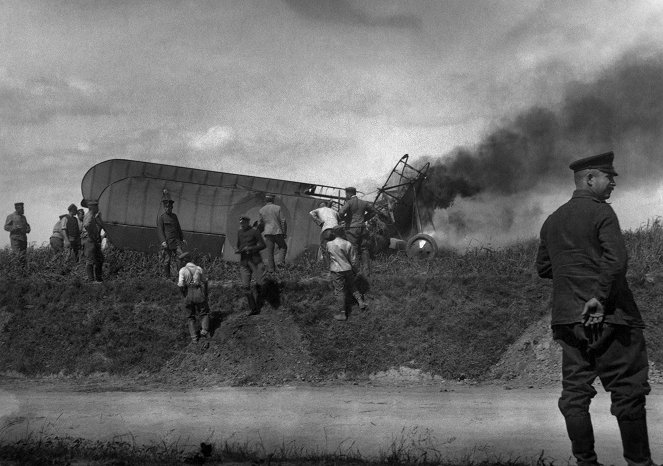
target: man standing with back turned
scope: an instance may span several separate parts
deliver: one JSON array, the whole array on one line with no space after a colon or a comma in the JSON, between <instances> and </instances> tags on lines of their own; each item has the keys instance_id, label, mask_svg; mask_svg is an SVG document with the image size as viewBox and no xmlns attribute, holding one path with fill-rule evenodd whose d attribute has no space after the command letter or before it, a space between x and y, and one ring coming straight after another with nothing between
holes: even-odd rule
<instances>
[{"instance_id":1,"label":"man standing with back turned","mask_svg":"<svg viewBox=\"0 0 663 466\"><path fill-rule=\"evenodd\" d=\"M339 211L339 216L345 223L345 227L347 239L355 248L360 258L362 274L367 278L370 274L370 257L368 231L365 222L374 216L376 212L371 203L357 198L357 190L353 187L345 187L346 201Z\"/></svg>"},{"instance_id":2,"label":"man standing with back turned","mask_svg":"<svg viewBox=\"0 0 663 466\"><path fill-rule=\"evenodd\" d=\"M588 406L596 393L593 383L597 376L611 396L611 413L617 418L623 446L623 454L629 466L652 465L646 421L645 398L650 391L648 380L648 360L643 332L644 324L626 280L627 256L624 239L615 213L606 202L615 186L614 154L610 152L574 161L569 167L573 170L576 188L570 200L549 216L542 226L536 264L539 277L553 279L552 322L553 336L563 349L562 361L563 389L558 405L564 417L573 452L579 466L599 464L595 450L593 429Z\"/></svg>"},{"instance_id":3,"label":"man standing with back turned","mask_svg":"<svg viewBox=\"0 0 663 466\"><path fill-rule=\"evenodd\" d=\"M267 255L267 272L271 273L275 272L276 266L284 266L287 250L287 245L285 240L287 233L287 227L286 220L279 205L274 204L274 195L269 194L265 196L265 204L259 211L259 222L262 226ZM275 250L277 258L275 259Z\"/></svg>"}]
</instances>

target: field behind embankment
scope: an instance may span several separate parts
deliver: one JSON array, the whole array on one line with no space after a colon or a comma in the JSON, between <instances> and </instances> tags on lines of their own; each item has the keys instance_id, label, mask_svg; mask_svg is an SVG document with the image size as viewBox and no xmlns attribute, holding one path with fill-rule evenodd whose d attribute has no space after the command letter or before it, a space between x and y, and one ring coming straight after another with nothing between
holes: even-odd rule
<instances>
[{"instance_id":1,"label":"field behind embankment","mask_svg":"<svg viewBox=\"0 0 663 466\"><path fill-rule=\"evenodd\" d=\"M10 251L0 250L0 367L5 377L117 378L137 386L154 383L176 387L215 385L276 385L286 383L325 383L337 381L416 382L455 380L517 379L527 372L538 371L537 380L550 382L558 377L557 353L546 328L551 289L550 282L537 278L533 265L537 244L534 240L499 249L475 248L462 254L445 250L435 260L419 262L397 253L376 258L369 294L369 311L361 312L355 307L347 323L333 321L334 299L320 263L304 259L281 273L272 287L272 301L259 316L246 317L246 305L237 284L237 265L203 258L201 262L212 281L210 301L213 333L209 346L189 344L184 314L178 309L179 293L175 284L158 278L157 258L133 252L108 251L103 285L91 285L84 282L84 265L63 266L63 258L42 247L29 250L29 267L24 275L17 274ZM663 243L663 228L658 220L626 234L630 258L629 280L646 323L650 358L655 367L663 363Z\"/></svg>"}]
</instances>

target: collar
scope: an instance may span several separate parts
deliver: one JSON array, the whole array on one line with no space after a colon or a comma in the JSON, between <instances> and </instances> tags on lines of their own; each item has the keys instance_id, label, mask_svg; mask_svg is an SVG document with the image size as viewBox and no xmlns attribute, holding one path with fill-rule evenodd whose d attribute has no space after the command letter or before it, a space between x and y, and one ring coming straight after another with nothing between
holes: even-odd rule
<instances>
[{"instance_id":1,"label":"collar","mask_svg":"<svg viewBox=\"0 0 663 466\"><path fill-rule=\"evenodd\" d=\"M605 203L605 200L601 199L593 193L591 191L584 189L577 189L573 192L572 199L590 199L596 201L596 202Z\"/></svg>"}]
</instances>

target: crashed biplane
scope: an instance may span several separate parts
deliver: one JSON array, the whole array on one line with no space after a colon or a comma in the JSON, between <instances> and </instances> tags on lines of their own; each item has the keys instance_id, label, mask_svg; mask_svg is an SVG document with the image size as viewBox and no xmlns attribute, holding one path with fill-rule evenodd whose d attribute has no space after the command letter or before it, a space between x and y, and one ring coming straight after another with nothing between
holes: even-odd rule
<instances>
[{"instance_id":1,"label":"crashed biplane","mask_svg":"<svg viewBox=\"0 0 663 466\"><path fill-rule=\"evenodd\" d=\"M275 203L281 206L288 225L287 260L291 261L307 251L317 254L320 229L309 216L309 212L317 207L321 200L331 201L337 208L345 202L344 189L339 187L220 172L124 159L111 159L92 166L84 176L81 187L84 199L98 199L108 240L116 247L146 252L158 252L159 242L156 231L157 218L163 212L162 197L165 191L175 203L175 210L190 249L229 261L238 261L239 257L234 252L239 217L245 215L257 221L259 208L264 205L264 196L268 193L275 195ZM402 236L420 228L420 222L413 226L411 216L417 214L415 193L425 177L425 172L411 170L405 154L374 201L384 225L390 225L389 232ZM399 165L407 169L409 174L397 172ZM414 244L429 255L430 247L421 248Z\"/></svg>"}]
</instances>

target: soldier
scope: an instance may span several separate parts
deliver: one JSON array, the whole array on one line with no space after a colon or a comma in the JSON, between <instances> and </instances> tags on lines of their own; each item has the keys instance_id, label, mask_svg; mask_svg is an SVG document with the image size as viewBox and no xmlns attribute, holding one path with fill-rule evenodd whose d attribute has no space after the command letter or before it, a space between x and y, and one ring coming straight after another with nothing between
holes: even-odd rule
<instances>
[{"instance_id":1,"label":"soldier","mask_svg":"<svg viewBox=\"0 0 663 466\"><path fill-rule=\"evenodd\" d=\"M259 314L263 303L263 287L265 283L265 270L260 253L266 246L261 234L256 229L251 227L250 222L250 218L246 216L241 216L235 253L240 254L240 274L242 285L249 307L249 315ZM251 283L252 276L255 280L255 285L252 290Z\"/></svg>"},{"instance_id":2,"label":"soldier","mask_svg":"<svg viewBox=\"0 0 663 466\"><path fill-rule=\"evenodd\" d=\"M589 405L596 392L592 384L598 376L606 390L611 393L611 413L616 417L621 435L624 456L629 466L653 465L650 453L645 408L646 396L650 391L648 380L648 360L643 332L644 324L626 279L627 257L624 239L615 213L607 201L616 185L614 179L617 174L613 167L614 154L610 152L574 161L570 166L574 173L576 189L571 199L549 216L542 226L536 264L539 276L553 280L552 321L553 336L562 348L562 392L558 406L564 417L573 453L579 465L598 465Z\"/></svg>"},{"instance_id":3,"label":"soldier","mask_svg":"<svg viewBox=\"0 0 663 466\"><path fill-rule=\"evenodd\" d=\"M275 196L270 194L265 196L265 204L259 211L259 222L260 228L263 233L266 246L267 260L267 272L274 273L276 266L283 266L285 262L285 258L287 251L287 246L285 241L287 234L287 226L286 221L280 206L274 204ZM277 247L276 253L277 257L275 261L275 247Z\"/></svg>"},{"instance_id":4,"label":"soldier","mask_svg":"<svg viewBox=\"0 0 663 466\"><path fill-rule=\"evenodd\" d=\"M11 248L14 253L18 254L20 263L24 266L27 264L26 251L27 253L27 234L29 234L31 230L24 214L24 202L18 202L14 204L15 211L7 216L4 229L10 233L10 240Z\"/></svg>"},{"instance_id":5,"label":"soldier","mask_svg":"<svg viewBox=\"0 0 663 466\"><path fill-rule=\"evenodd\" d=\"M328 241L330 241L333 235L333 229L338 226L339 222L338 212L330 207L328 201L323 201L319 203L318 208L309 212L315 223L321 228L320 239L320 248L323 258L328 265L329 261L329 256L326 245Z\"/></svg>"},{"instance_id":6,"label":"soldier","mask_svg":"<svg viewBox=\"0 0 663 466\"><path fill-rule=\"evenodd\" d=\"M62 251L64 248L64 240L62 228L62 220L67 214L63 214L59 216L59 219L53 227L52 234L49 239L50 245L53 251L58 252Z\"/></svg>"},{"instance_id":7,"label":"soldier","mask_svg":"<svg viewBox=\"0 0 663 466\"><path fill-rule=\"evenodd\" d=\"M345 188L346 197L346 201L339 211L339 216L345 223L345 227L347 239L355 248L361 259L361 272L367 278L370 274L370 257L368 231L365 222L374 216L376 212L372 205L368 202L358 199L356 195L356 188L352 187Z\"/></svg>"},{"instance_id":8,"label":"soldier","mask_svg":"<svg viewBox=\"0 0 663 466\"><path fill-rule=\"evenodd\" d=\"M165 212L160 215L157 220L157 231L160 242L160 247L159 256L164 278L170 279L171 273L171 263L177 263L177 257L183 253L182 248L184 241L183 235L177 215L173 213L173 207L174 201L168 198L162 200L163 205Z\"/></svg>"},{"instance_id":9,"label":"soldier","mask_svg":"<svg viewBox=\"0 0 663 466\"><path fill-rule=\"evenodd\" d=\"M64 248L68 250L71 256L77 263L80 247L81 249L81 232L79 226L77 215L77 208L75 204L71 204L68 208L68 214L61 219L61 226Z\"/></svg>"},{"instance_id":10,"label":"soldier","mask_svg":"<svg viewBox=\"0 0 663 466\"><path fill-rule=\"evenodd\" d=\"M77 217L79 226L79 230L81 235L81 245L79 251L79 259L80 261L84 257L83 240L85 233L84 229L83 228L83 222L85 213L83 209L81 208L80 207L77 211Z\"/></svg>"},{"instance_id":11,"label":"soldier","mask_svg":"<svg viewBox=\"0 0 663 466\"><path fill-rule=\"evenodd\" d=\"M360 292L356 289L354 284L357 267L357 255L354 246L344 238L344 230L337 228L329 232L328 237L330 238L326 245L330 259L330 272L335 296L337 301L338 313L333 316L335 320L342 321L347 320L347 310L348 304L346 299L348 294L351 294L357 301L361 310L365 310L368 307Z\"/></svg>"},{"instance_id":12,"label":"soldier","mask_svg":"<svg viewBox=\"0 0 663 466\"><path fill-rule=\"evenodd\" d=\"M83 222L84 238L83 247L86 260L86 269L88 281L92 283L102 283L102 278L103 264L104 258L102 250L102 236L103 224L101 216L98 206L98 201L94 200L84 200L84 206L88 206L88 212L85 214Z\"/></svg>"},{"instance_id":13,"label":"soldier","mask_svg":"<svg viewBox=\"0 0 663 466\"><path fill-rule=\"evenodd\" d=\"M183 298L182 310L187 312L188 329L193 343L197 343L199 338L196 323L196 314L200 317L201 330L199 336L206 339L210 338L209 329L208 281L202 268L194 263L189 252L185 252L178 256L180 268L178 276L178 286Z\"/></svg>"}]
</instances>

